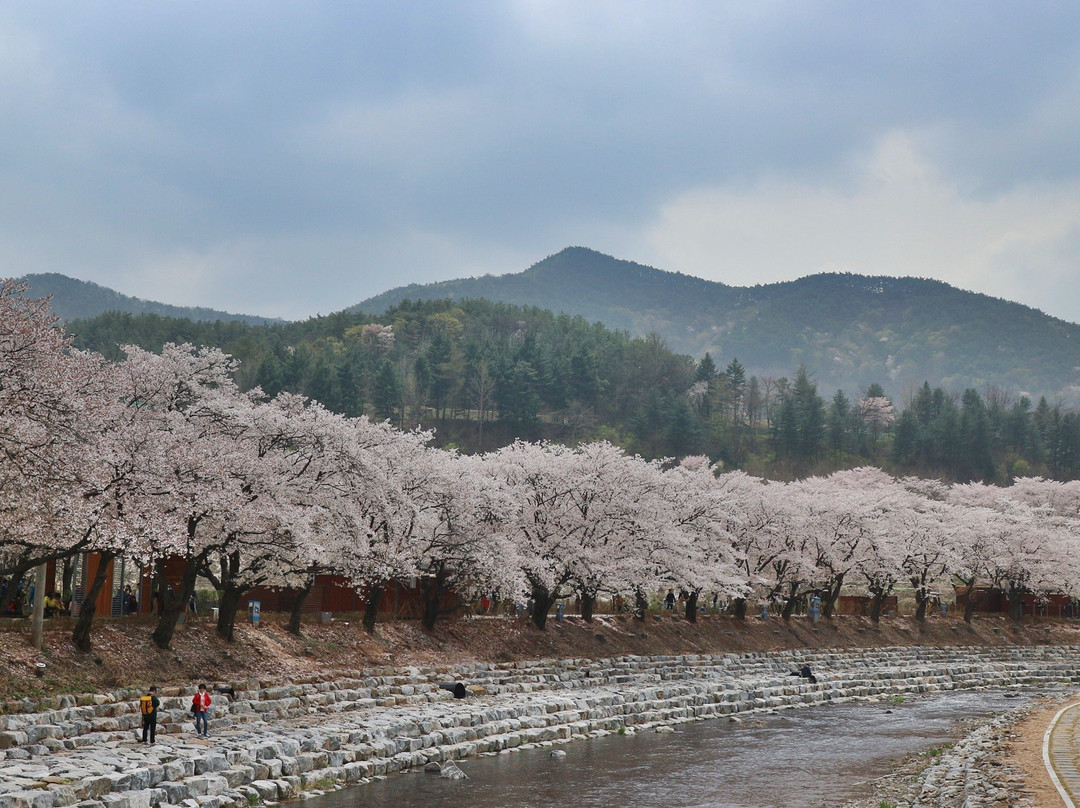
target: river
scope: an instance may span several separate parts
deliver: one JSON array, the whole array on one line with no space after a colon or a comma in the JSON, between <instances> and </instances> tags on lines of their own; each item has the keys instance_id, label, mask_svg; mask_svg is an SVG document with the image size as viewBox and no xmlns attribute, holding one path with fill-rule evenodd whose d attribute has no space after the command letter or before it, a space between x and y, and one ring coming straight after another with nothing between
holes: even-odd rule
<instances>
[{"instance_id":1,"label":"river","mask_svg":"<svg viewBox=\"0 0 1080 808\"><path fill-rule=\"evenodd\" d=\"M905 697L903 701L833 705L744 716L741 724L718 719L675 725L672 735L645 731L632 735L617 735L459 762L470 779L454 782L418 770L306 800L304 808L354 808L361 805L421 806L425 808L594 808L759 808L832 806L870 794L869 782L890 772L901 760L949 743L958 721L1005 712L1026 702L1031 695L1000 691L968 691ZM566 757L552 758L551 749L564 750Z\"/></svg>"}]
</instances>

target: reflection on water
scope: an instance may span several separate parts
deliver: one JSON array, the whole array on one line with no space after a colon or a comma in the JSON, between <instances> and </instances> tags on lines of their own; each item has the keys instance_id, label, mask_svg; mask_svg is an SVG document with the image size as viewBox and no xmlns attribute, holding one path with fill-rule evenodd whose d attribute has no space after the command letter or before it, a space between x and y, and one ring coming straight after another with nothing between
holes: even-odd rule
<instances>
[{"instance_id":1,"label":"reflection on water","mask_svg":"<svg viewBox=\"0 0 1080 808\"><path fill-rule=\"evenodd\" d=\"M1020 705L1027 697L1006 699L1003 691L950 693L906 698L903 703L849 704L744 716L744 724L719 719L676 725L674 734L644 733L578 741L556 747L568 752L565 758L552 758L546 748L460 761L470 780L452 781L418 771L339 791L305 802L305 808L353 808L360 805L394 805L430 808L538 808L552 806L584 807L753 808L832 806L869 793L868 781L887 774L899 759L948 741L950 729L961 719L1002 712Z\"/></svg>"}]
</instances>

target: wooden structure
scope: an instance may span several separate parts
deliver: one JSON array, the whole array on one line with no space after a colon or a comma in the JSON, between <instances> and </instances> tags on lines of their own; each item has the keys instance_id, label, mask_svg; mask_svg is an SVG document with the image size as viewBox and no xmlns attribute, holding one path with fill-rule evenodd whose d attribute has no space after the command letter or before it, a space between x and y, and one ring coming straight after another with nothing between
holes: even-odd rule
<instances>
[{"instance_id":1,"label":"wooden structure","mask_svg":"<svg viewBox=\"0 0 1080 808\"><path fill-rule=\"evenodd\" d=\"M834 615L853 616L869 616L871 612L872 598L868 596L854 595L842 595L837 599L834 611ZM898 605L898 600L896 596L887 597L882 606L882 615L890 614L897 615Z\"/></svg>"},{"instance_id":2,"label":"wooden structure","mask_svg":"<svg viewBox=\"0 0 1080 808\"><path fill-rule=\"evenodd\" d=\"M1043 616L1059 618L1073 618L1080 617L1080 604L1075 600L1062 594L1039 595L1027 593L1022 596L1021 614L1028 616ZM976 613L999 614L1009 612L1009 600L1008 593L1001 589L986 587L974 587L970 594L968 587L956 587L955 593L958 610L963 611L971 596L980 600Z\"/></svg>"},{"instance_id":3,"label":"wooden structure","mask_svg":"<svg viewBox=\"0 0 1080 808\"><path fill-rule=\"evenodd\" d=\"M363 590L358 591L349 584L343 576L325 573L316 575L315 582L301 608L302 613L361 613L366 609L367 592ZM423 613L423 601L418 580L411 586L405 586L395 580L386 582L378 608L379 614L397 619L419 619ZM260 601L262 611L291 611L299 592L292 588L256 587L246 593L247 602ZM459 606L461 602L456 593L446 592L439 603L444 609Z\"/></svg>"}]
</instances>

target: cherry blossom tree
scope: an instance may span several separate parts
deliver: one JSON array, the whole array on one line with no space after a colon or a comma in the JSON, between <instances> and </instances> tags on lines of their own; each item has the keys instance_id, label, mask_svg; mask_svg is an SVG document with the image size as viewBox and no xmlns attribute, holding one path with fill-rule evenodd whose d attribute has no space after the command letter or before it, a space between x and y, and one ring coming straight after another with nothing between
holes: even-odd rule
<instances>
[{"instance_id":1,"label":"cherry blossom tree","mask_svg":"<svg viewBox=\"0 0 1080 808\"><path fill-rule=\"evenodd\" d=\"M506 531L518 550L522 573L531 591L534 623L542 630L554 601L574 593L581 595L584 609L601 592L616 592L631 587L641 589L646 583L629 575L627 559L637 556L652 524L646 516L660 487L659 464L629 457L606 441L573 448L549 444L519 442L484 457L488 470L505 488L513 504Z\"/></svg>"},{"instance_id":2,"label":"cherry blossom tree","mask_svg":"<svg viewBox=\"0 0 1080 808\"><path fill-rule=\"evenodd\" d=\"M727 520L723 527L732 539L732 558L738 569L738 590L747 593L743 595L735 593L733 612L736 618L745 619L748 598L753 594L766 600L775 588L770 583L772 570L785 567L783 537L787 535L791 512L787 505L785 484L774 482L770 483L740 471L726 473L717 478L715 484L718 490L734 506L727 511Z\"/></svg>"},{"instance_id":3,"label":"cherry blossom tree","mask_svg":"<svg viewBox=\"0 0 1080 808\"><path fill-rule=\"evenodd\" d=\"M151 429L141 457L141 477L136 483L147 507L157 510L165 521L160 531L143 536L137 555L148 562L158 562L169 556L184 559L185 566L179 593L167 588L160 574L162 609L153 640L160 648L168 648L179 617L193 594L197 578L215 552L226 551L229 541L243 534L263 535L273 518L272 503L260 496L270 482L258 477L267 467L258 461L253 420L258 391L241 393L232 378L236 362L219 350L165 344L160 355L132 346L123 347L127 357L120 367L124 383L124 401L143 412Z\"/></svg>"},{"instance_id":4,"label":"cherry blossom tree","mask_svg":"<svg viewBox=\"0 0 1080 808\"><path fill-rule=\"evenodd\" d=\"M812 477L789 486L796 509L796 518L800 530L809 537L808 549L813 557L817 590L823 593L823 615L830 619L845 581L858 566L865 541L881 512L882 504L893 492L894 480L877 468L863 467L835 473L827 477Z\"/></svg>"},{"instance_id":5,"label":"cherry blossom tree","mask_svg":"<svg viewBox=\"0 0 1080 808\"><path fill-rule=\"evenodd\" d=\"M700 594L711 591L726 598L745 597L749 589L736 548L737 542L731 530L741 518L742 504L734 495L735 486L728 487L718 483L714 467L704 456L687 457L664 474L663 502L666 507L657 513L656 537L657 550L649 554L663 562L658 577L689 593L685 605L685 617L693 623L696 619Z\"/></svg>"},{"instance_id":6,"label":"cherry blossom tree","mask_svg":"<svg viewBox=\"0 0 1080 808\"><path fill-rule=\"evenodd\" d=\"M6 592L0 595L0 609L5 609L29 570L50 561L68 558L80 550L90 548L101 533L110 506L106 494L116 485L112 469L98 462L98 453L115 417L112 369L100 355L73 350L70 339L50 311L48 301L25 298L26 285L0 280L0 448L5 462L0 463L0 577L8 577Z\"/></svg>"}]
</instances>

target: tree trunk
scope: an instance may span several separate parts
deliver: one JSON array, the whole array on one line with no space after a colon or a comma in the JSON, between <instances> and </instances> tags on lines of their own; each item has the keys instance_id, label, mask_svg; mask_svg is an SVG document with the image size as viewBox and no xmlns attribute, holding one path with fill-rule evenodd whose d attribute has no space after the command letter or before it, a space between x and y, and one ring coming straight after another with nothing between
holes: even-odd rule
<instances>
[{"instance_id":1,"label":"tree trunk","mask_svg":"<svg viewBox=\"0 0 1080 808\"><path fill-rule=\"evenodd\" d=\"M218 619L216 629L217 634L223 639L229 642L234 642L234 630L236 617L242 597L247 590L230 584L225 584L222 588L220 598Z\"/></svg>"},{"instance_id":2,"label":"tree trunk","mask_svg":"<svg viewBox=\"0 0 1080 808\"><path fill-rule=\"evenodd\" d=\"M915 615L916 620L921 623L925 622L927 607L930 599L924 595L917 594L916 597L917 607Z\"/></svg>"},{"instance_id":3,"label":"tree trunk","mask_svg":"<svg viewBox=\"0 0 1080 808\"><path fill-rule=\"evenodd\" d=\"M788 596L786 597L781 616L786 621L790 620L794 613L797 602L797 584L792 582Z\"/></svg>"},{"instance_id":4,"label":"tree trunk","mask_svg":"<svg viewBox=\"0 0 1080 808\"><path fill-rule=\"evenodd\" d=\"M648 607L648 600L643 590L639 589L635 589L635 618L640 621L644 621L645 620Z\"/></svg>"},{"instance_id":5,"label":"tree trunk","mask_svg":"<svg viewBox=\"0 0 1080 808\"><path fill-rule=\"evenodd\" d=\"M982 605L990 591L985 590L980 594L978 598L973 597L974 587L974 578L969 582L964 582L967 588L967 595L964 610L964 622L971 624L975 611Z\"/></svg>"},{"instance_id":6,"label":"tree trunk","mask_svg":"<svg viewBox=\"0 0 1080 808\"><path fill-rule=\"evenodd\" d=\"M290 614L290 618L287 631L297 636L301 636L301 619L302 607L313 587L314 581L314 576L309 576L305 584L298 592L291 609Z\"/></svg>"},{"instance_id":7,"label":"tree trunk","mask_svg":"<svg viewBox=\"0 0 1080 808\"><path fill-rule=\"evenodd\" d=\"M374 634L378 610L385 588L381 585L370 587L365 605L365 611L363 621L363 625L366 631L370 634Z\"/></svg>"},{"instance_id":8,"label":"tree trunk","mask_svg":"<svg viewBox=\"0 0 1080 808\"><path fill-rule=\"evenodd\" d=\"M875 624L879 623L886 600L888 596L887 592L873 592L871 603L870 615L871 619Z\"/></svg>"},{"instance_id":9,"label":"tree trunk","mask_svg":"<svg viewBox=\"0 0 1080 808\"><path fill-rule=\"evenodd\" d=\"M61 577L61 591L63 600L66 606L71 598L72 590L72 585L75 569L75 555L64 557L63 561Z\"/></svg>"},{"instance_id":10,"label":"tree trunk","mask_svg":"<svg viewBox=\"0 0 1080 808\"><path fill-rule=\"evenodd\" d=\"M581 615L584 621L588 623L592 623L596 598L594 594L583 592L581 595Z\"/></svg>"},{"instance_id":11,"label":"tree trunk","mask_svg":"<svg viewBox=\"0 0 1080 808\"><path fill-rule=\"evenodd\" d=\"M154 643L158 648L165 650L169 649L181 613L183 613L194 590L202 557L188 558L185 568L179 593L174 593L171 588L167 588L163 603L160 617L152 637Z\"/></svg>"},{"instance_id":12,"label":"tree trunk","mask_svg":"<svg viewBox=\"0 0 1080 808\"><path fill-rule=\"evenodd\" d=\"M1012 620L1018 622L1022 621L1023 615L1023 603L1022 596L1024 592L1024 588L1010 585L1008 596L1009 604L1009 615Z\"/></svg>"},{"instance_id":13,"label":"tree trunk","mask_svg":"<svg viewBox=\"0 0 1080 808\"><path fill-rule=\"evenodd\" d=\"M532 621L539 629L544 630L546 626L547 615L556 599L550 591L546 587L534 585L532 591L533 606Z\"/></svg>"},{"instance_id":14,"label":"tree trunk","mask_svg":"<svg viewBox=\"0 0 1080 808\"><path fill-rule=\"evenodd\" d=\"M115 555L112 551L103 551L101 555L95 578L85 595L79 611L79 615L71 637L73 643L79 651L86 653L91 651L90 631L92 622L96 609L96 603L99 593L104 587L108 571Z\"/></svg>"},{"instance_id":15,"label":"tree trunk","mask_svg":"<svg viewBox=\"0 0 1080 808\"><path fill-rule=\"evenodd\" d=\"M696 622L697 616L697 608L699 593L696 589L690 592L685 605L685 617L688 621L693 623Z\"/></svg>"},{"instance_id":16,"label":"tree trunk","mask_svg":"<svg viewBox=\"0 0 1080 808\"><path fill-rule=\"evenodd\" d=\"M925 622L927 608L929 603L930 595L927 589L927 584L924 576L910 577L916 599L917 607L915 616L917 621L921 623Z\"/></svg>"},{"instance_id":17,"label":"tree trunk","mask_svg":"<svg viewBox=\"0 0 1080 808\"><path fill-rule=\"evenodd\" d=\"M732 614L735 619L742 620L746 620L747 606L747 598L737 598L733 601Z\"/></svg>"},{"instance_id":18,"label":"tree trunk","mask_svg":"<svg viewBox=\"0 0 1080 808\"><path fill-rule=\"evenodd\" d=\"M826 619L831 619L835 611L835 607L841 592L845 575L842 573L836 577L826 592L826 596L822 605L822 616Z\"/></svg>"},{"instance_id":19,"label":"tree trunk","mask_svg":"<svg viewBox=\"0 0 1080 808\"><path fill-rule=\"evenodd\" d=\"M422 595L423 607L422 626L429 632L433 631L440 611L439 607L442 591L440 580L440 572L433 576L425 576L420 579L420 587Z\"/></svg>"}]
</instances>

